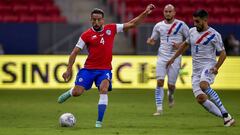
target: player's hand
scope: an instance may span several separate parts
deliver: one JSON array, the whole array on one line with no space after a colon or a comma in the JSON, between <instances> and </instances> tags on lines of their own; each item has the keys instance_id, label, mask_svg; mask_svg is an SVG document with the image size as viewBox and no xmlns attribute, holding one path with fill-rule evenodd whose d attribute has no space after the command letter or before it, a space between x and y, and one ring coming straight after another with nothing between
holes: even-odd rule
<instances>
[{"instance_id":1,"label":"player's hand","mask_svg":"<svg viewBox=\"0 0 240 135\"><path fill-rule=\"evenodd\" d=\"M215 67L214 67L210 69L210 72L216 75L218 74L218 69Z\"/></svg>"},{"instance_id":2,"label":"player's hand","mask_svg":"<svg viewBox=\"0 0 240 135\"><path fill-rule=\"evenodd\" d=\"M179 47L181 45L174 42L171 42L174 44L172 45L174 50L177 50Z\"/></svg>"},{"instance_id":3,"label":"player's hand","mask_svg":"<svg viewBox=\"0 0 240 135\"><path fill-rule=\"evenodd\" d=\"M66 70L68 71L65 71L62 75L63 78L65 82L67 82L72 74L72 71Z\"/></svg>"},{"instance_id":4,"label":"player's hand","mask_svg":"<svg viewBox=\"0 0 240 135\"><path fill-rule=\"evenodd\" d=\"M148 38L146 43L149 45L155 45L155 40L151 38Z\"/></svg>"},{"instance_id":5,"label":"player's hand","mask_svg":"<svg viewBox=\"0 0 240 135\"><path fill-rule=\"evenodd\" d=\"M146 10L144 10L148 13L146 14L151 14L152 10L155 9L155 5L151 4L149 4L146 8Z\"/></svg>"},{"instance_id":6,"label":"player's hand","mask_svg":"<svg viewBox=\"0 0 240 135\"><path fill-rule=\"evenodd\" d=\"M169 68L170 67L173 62L174 64L174 59L172 58L167 62L166 67L167 68Z\"/></svg>"}]
</instances>

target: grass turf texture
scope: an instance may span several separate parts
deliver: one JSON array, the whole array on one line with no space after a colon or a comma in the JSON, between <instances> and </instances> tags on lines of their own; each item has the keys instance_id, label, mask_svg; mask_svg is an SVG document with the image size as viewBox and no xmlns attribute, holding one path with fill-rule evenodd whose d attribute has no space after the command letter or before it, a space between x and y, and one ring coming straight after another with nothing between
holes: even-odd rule
<instances>
[{"instance_id":1,"label":"grass turf texture","mask_svg":"<svg viewBox=\"0 0 240 135\"><path fill-rule=\"evenodd\" d=\"M92 90L85 93L80 97L70 99L61 105L56 102L58 96L65 91L51 90L25 90L21 91L11 90L0 90L0 135L92 135L96 134L103 135L156 135L156 134L163 135L234 135L240 135L240 127L237 122L235 127L224 128L222 119L213 116L204 110L200 105L196 103L191 90L178 90L175 94L175 108L169 109L167 105L167 98L165 90L164 115L159 117L153 116L151 114L155 111L154 90L115 90L109 93L109 104L104 119L103 128L97 130L94 126L97 115L97 105L99 97L98 96L97 90ZM238 123L240 117L239 105L240 101L240 91L217 91L219 94L225 106L231 113ZM71 128L64 128L59 126L58 121L59 116L65 112L70 112L74 114L77 120L77 122L75 126Z\"/></svg>"}]
</instances>

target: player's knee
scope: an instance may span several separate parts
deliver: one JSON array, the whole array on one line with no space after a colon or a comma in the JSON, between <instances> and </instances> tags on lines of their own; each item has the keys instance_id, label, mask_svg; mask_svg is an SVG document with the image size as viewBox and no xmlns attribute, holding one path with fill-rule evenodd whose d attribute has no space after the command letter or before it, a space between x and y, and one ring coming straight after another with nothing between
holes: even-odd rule
<instances>
[{"instance_id":1,"label":"player's knee","mask_svg":"<svg viewBox=\"0 0 240 135\"><path fill-rule=\"evenodd\" d=\"M164 83L164 80L160 79L162 80L157 80L157 86L159 87L163 87Z\"/></svg>"},{"instance_id":2,"label":"player's knee","mask_svg":"<svg viewBox=\"0 0 240 135\"><path fill-rule=\"evenodd\" d=\"M176 85L168 84L168 89L171 90L175 90L176 87L174 86Z\"/></svg>"},{"instance_id":3,"label":"player's knee","mask_svg":"<svg viewBox=\"0 0 240 135\"><path fill-rule=\"evenodd\" d=\"M207 95L203 94L201 94L197 96L196 99L199 104L203 104L207 99Z\"/></svg>"},{"instance_id":4,"label":"player's knee","mask_svg":"<svg viewBox=\"0 0 240 135\"><path fill-rule=\"evenodd\" d=\"M72 96L79 96L84 92L84 88L80 86L75 86L72 92Z\"/></svg>"},{"instance_id":5,"label":"player's knee","mask_svg":"<svg viewBox=\"0 0 240 135\"><path fill-rule=\"evenodd\" d=\"M107 94L109 86L110 85L109 80L103 80L101 84L100 85L100 93L103 94Z\"/></svg>"},{"instance_id":6,"label":"player's knee","mask_svg":"<svg viewBox=\"0 0 240 135\"><path fill-rule=\"evenodd\" d=\"M205 81L201 81L200 83L200 87L203 91L207 90L208 86L209 88L209 83Z\"/></svg>"}]
</instances>

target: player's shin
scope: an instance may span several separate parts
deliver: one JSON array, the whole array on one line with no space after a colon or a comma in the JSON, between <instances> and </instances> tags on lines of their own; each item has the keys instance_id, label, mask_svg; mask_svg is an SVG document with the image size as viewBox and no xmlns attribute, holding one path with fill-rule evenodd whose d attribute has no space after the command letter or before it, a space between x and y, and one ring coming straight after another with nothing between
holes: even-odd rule
<instances>
[{"instance_id":1,"label":"player's shin","mask_svg":"<svg viewBox=\"0 0 240 135\"><path fill-rule=\"evenodd\" d=\"M211 101L219 108L222 114L224 114L228 113L224 106L223 105L217 93L210 87L209 86L207 90L205 90L205 93L209 96Z\"/></svg>"},{"instance_id":2,"label":"player's shin","mask_svg":"<svg viewBox=\"0 0 240 135\"><path fill-rule=\"evenodd\" d=\"M164 92L163 87L157 87L155 90L155 99L156 103L157 111L160 112L164 109L162 107L163 105Z\"/></svg>"},{"instance_id":3,"label":"player's shin","mask_svg":"<svg viewBox=\"0 0 240 135\"><path fill-rule=\"evenodd\" d=\"M220 110L219 109L214 103L207 99L206 101L201 104L206 110L214 115L222 118L222 115Z\"/></svg>"},{"instance_id":4,"label":"player's shin","mask_svg":"<svg viewBox=\"0 0 240 135\"><path fill-rule=\"evenodd\" d=\"M108 102L108 95L106 94L100 94L100 96L98 106L98 117L97 122L102 122L104 115Z\"/></svg>"},{"instance_id":5,"label":"player's shin","mask_svg":"<svg viewBox=\"0 0 240 135\"><path fill-rule=\"evenodd\" d=\"M174 105L174 98L175 86L170 84L168 84L168 88L169 88L167 93L168 95L168 100L169 106L171 109Z\"/></svg>"}]
</instances>

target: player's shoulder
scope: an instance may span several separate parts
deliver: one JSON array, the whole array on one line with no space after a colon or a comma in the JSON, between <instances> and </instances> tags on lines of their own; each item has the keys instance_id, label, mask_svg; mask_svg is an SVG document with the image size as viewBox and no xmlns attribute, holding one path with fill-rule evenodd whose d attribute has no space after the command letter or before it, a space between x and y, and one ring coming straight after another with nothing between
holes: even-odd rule
<instances>
[{"instance_id":1,"label":"player's shoulder","mask_svg":"<svg viewBox=\"0 0 240 135\"><path fill-rule=\"evenodd\" d=\"M155 24L155 27L159 27L164 25L164 20L163 20L159 21L159 22Z\"/></svg>"},{"instance_id":2,"label":"player's shoulder","mask_svg":"<svg viewBox=\"0 0 240 135\"><path fill-rule=\"evenodd\" d=\"M183 24L183 25L188 27L186 23L182 20L178 19L175 19L175 21L181 24Z\"/></svg>"},{"instance_id":3,"label":"player's shoulder","mask_svg":"<svg viewBox=\"0 0 240 135\"><path fill-rule=\"evenodd\" d=\"M105 28L116 27L117 24L115 23L109 23L111 24L107 24L104 26Z\"/></svg>"},{"instance_id":4,"label":"player's shoulder","mask_svg":"<svg viewBox=\"0 0 240 135\"><path fill-rule=\"evenodd\" d=\"M209 31L212 33L217 34L215 35L220 35L220 33L218 31L211 27L209 27Z\"/></svg>"},{"instance_id":5,"label":"player's shoulder","mask_svg":"<svg viewBox=\"0 0 240 135\"><path fill-rule=\"evenodd\" d=\"M179 19L176 19L175 17L175 22L184 23L185 23L185 22Z\"/></svg>"},{"instance_id":6,"label":"player's shoulder","mask_svg":"<svg viewBox=\"0 0 240 135\"><path fill-rule=\"evenodd\" d=\"M197 31L196 27L193 27L189 29L189 31L190 33L195 32Z\"/></svg>"},{"instance_id":7,"label":"player's shoulder","mask_svg":"<svg viewBox=\"0 0 240 135\"><path fill-rule=\"evenodd\" d=\"M82 35L83 36L88 35L94 32L92 29L93 28L89 28L83 32Z\"/></svg>"}]
</instances>

